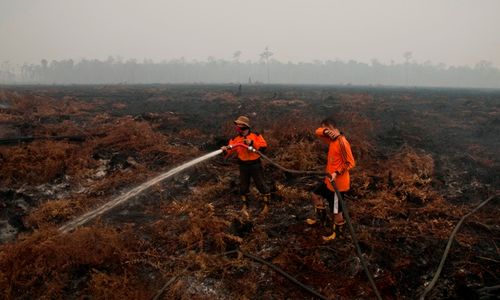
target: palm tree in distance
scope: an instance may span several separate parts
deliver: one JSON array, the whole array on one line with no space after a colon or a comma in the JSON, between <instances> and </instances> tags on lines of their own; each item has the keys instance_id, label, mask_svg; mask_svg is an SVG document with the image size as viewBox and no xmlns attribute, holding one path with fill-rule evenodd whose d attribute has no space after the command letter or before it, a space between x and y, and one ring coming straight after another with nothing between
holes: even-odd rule
<instances>
[{"instance_id":1,"label":"palm tree in distance","mask_svg":"<svg viewBox=\"0 0 500 300\"><path fill-rule=\"evenodd\" d=\"M270 78L269 61L270 58L273 54L275 54L270 51L268 46L266 46L264 50L260 55L260 59L266 63L267 71L267 79L268 85L270 82Z\"/></svg>"},{"instance_id":2,"label":"palm tree in distance","mask_svg":"<svg viewBox=\"0 0 500 300\"><path fill-rule=\"evenodd\" d=\"M408 51L403 54L403 55L406 61L405 66L405 85L408 86L408 74L409 62L412 57L412 52Z\"/></svg>"}]
</instances>

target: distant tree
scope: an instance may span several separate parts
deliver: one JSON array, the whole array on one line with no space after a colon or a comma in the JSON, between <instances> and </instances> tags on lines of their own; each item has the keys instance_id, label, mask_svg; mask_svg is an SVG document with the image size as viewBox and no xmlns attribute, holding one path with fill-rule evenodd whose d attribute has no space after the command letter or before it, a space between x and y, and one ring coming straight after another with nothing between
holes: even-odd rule
<instances>
[{"instance_id":1,"label":"distant tree","mask_svg":"<svg viewBox=\"0 0 500 300\"><path fill-rule=\"evenodd\" d=\"M489 61L485 60L483 60L479 61L476 65L476 68L481 69L489 69L493 68L493 63Z\"/></svg>"},{"instance_id":2,"label":"distant tree","mask_svg":"<svg viewBox=\"0 0 500 300\"><path fill-rule=\"evenodd\" d=\"M213 56L208 56L207 59L208 63L215 63L216 62L216 58Z\"/></svg>"},{"instance_id":3,"label":"distant tree","mask_svg":"<svg viewBox=\"0 0 500 300\"><path fill-rule=\"evenodd\" d=\"M266 46L264 50L260 55L261 62L262 61L266 63L267 71L267 80L269 84L270 82L270 75L269 64L269 60L273 55L274 54L270 51L268 46Z\"/></svg>"},{"instance_id":4,"label":"distant tree","mask_svg":"<svg viewBox=\"0 0 500 300\"><path fill-rule=\"evenodd\" d=\"M31 69L29 65L25 63L25 64L22 65L21 70L21 78L24 82L28 82L31 81L31 74L30 69Z\"/></svg>"},{"instance_id":5,"label":"distant tree","mask_svg":"<svg viewBox=\"0 0 500 300\"><path fill-rule=\"evenodd\" d=\"M384 84L384 74L383 75L384 67L376 58L372 58L374 59L371 59L371 67L373 75L373 83L378 84Z\"/></svg>"},{"instance_id":6,"label":"distant tree","mask_svg":"<svg viewBox=\"0 0 500 300\"><path fill-rule=\"evenodd\" d=\"M2 83L6 83L13 82L15 79L15 74L13 69L12 69L10 61L3 61L1 65L1 67L0 72L1 70L0 77Z\"/></svg>"},{"instance_id":7,"label":"distant tree","mask_svg":"<svg viewBox=\"0 0 500 300\"><path fill-rule=\"evenodd\" d=\"M233 55L233 61L237 63L239 63L239 60L242 53L242 51L238 50L234 52Z\"/></svg>"},{"instance_id":8,"label":"distant tree","mask_svg":"<svg viewBox=\"0 0 500 300\"><path fill-rule=\"evenodd\" d=\"M403 56L405 59L405 85L408 86L408 74L409 62L412 57L412 52L408 51L406 52L404 52Z\"/></svg>"}]
</instances>

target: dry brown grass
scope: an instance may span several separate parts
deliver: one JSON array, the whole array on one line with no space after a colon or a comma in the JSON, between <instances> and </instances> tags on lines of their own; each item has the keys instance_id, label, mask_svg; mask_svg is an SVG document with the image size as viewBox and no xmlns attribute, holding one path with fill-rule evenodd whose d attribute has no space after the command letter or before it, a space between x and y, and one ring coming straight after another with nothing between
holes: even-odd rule
<instances>
[{"instance_id":1,"label":"dry brown grass","mask_svg":"<svg viewBox=\"0 0 500 300\"><path fill-rule=\"evenodd\" d=\"M434 161L430 155L422 151L417 151L407 146L403 146L395 154L390 156L387 161L378 161L363 170L356 170L353 174L353 190L356 191L357 196L365 200L366 203L370 204L368 212L361 209L364 213L369 213L377 218L386 219L395 214L408 205L416 207L420 207L424 206L429 202L440 198L431 185L434 174Z\"/></svg>"},{"instance_id":2,"label":"dry brown grass","mask_svg":"<svg viewBox=\"0 0 500 300\"><path fill-rule=\"evenodd\" d=\"M213 204L207 203L207 199L216 199L223 193L226 187L220 184L211 184L198 187L190 197L181 202L174 202L165 208L165 212L178 220L175 228L170 228L170 230L180 229L179 238L179 242L185 247L189 249L196 249L199 251L204 251L208 249L215 249L219 251L225 250L228 243L232 245L238 245L242 242L241 238L228 233L227 231L231 223L222 216L217 214Z\"/></svg>"},{"instance_id":3,"label":"dry brown grass","mask_svg":"<svg viewBox=\"0 0 500 300\"><path fill-rule=\"evenodd\" d=\"M85 115L94 110L97 103L81 101L71 97L65 97L62 99L55 99L45 96L25 94L21 94L14 92L5 96L9 99L9 103L14 114L19 114L23 115L24 119L31 120L37 120L43 117L51 117L65 115L70 115L74 116Z\"/></svg>"},{"instance_id":4,"label":"dry brown grass","mask_svg":"<svg viewBox=\"0 0 500 300\"><path fill-rule=\"evenodd\" d=\"M90 281L88 285L88 294L97 299L151 299L152 294L142 283L138 283L136 277L132 274L127 273L116 275L98 271L99 270L94 270L91 275Z\"/></svg>"},{"instance_id":5,"label":"dry brown grass","mask_svg":"<svg viewBox=\"0 0 500 300\"><path fill-rule=\"evenodd\" d=\"M14 244L1 245L0 250L0 266L2 273L0 280L0 288L3 292L4 297L8 299L20 296L27 298L42 296L47 299L63 299L68 292L75 289L73 285L73 280L83 280L78 288L95 295L107 295L114 299L127 295L142 295L143 300L148 294L144 292L143 285L129 278L129 273L135 271L131 265L123 265L123 261L130 259L129 253L137 247L136 240L128 230L120 232L115 229L98 226L79 229L70 234L62 235L55 229L40 230L21 238ZM86 275L91 275L90 280ZM106 274L102 274L105 270Z\"/></svg>"},{"instance_id":6,"label":"dry brown grass","mask_svg":"<svg viewBox=\"0 0 500 300\"><path fill-rule=\"evenodd\" d=\"M66 174L71 176L82 177L88 176L97 165L94 154L102 152L109 153L125 153L133 157L140 163L152 165L157 164L168 165L196 154L197 150L191 147L171 145L167 136L157 132L146 122L139 122L130 117L125 117L112 122L105 122L97 127L90 129L86 133L88 141L82 146L77 143L62 141L41 140L18 147L0 147L0 155L4 158L0 168L0 182L9 185L18 185L23 183L34 184L49 182ZM77 134L83 130L76 128L74 124L70 122L56 125L44 126L38 130L50 136L62 133L70 135Z\"/></svg>"},{"instance_id":7,"label":"dry brown grass","mask_svg":"<svg viewBox=\"0 0 500 300\"><path fill-rule=\"evenodd\" d=\"M56 178L64 175L72 161L72 154L78 151L78 147L72 144L63 141L59 142L53 141L37 141L20 147L0 147L0 154L3 158L3 162L0 166L0 182L7 185L38 184L51 181Z\"/></svg>"},{"instance_id":8,"label":"dry brown grass","mask_svg":"<svg viewBox=\"0 0 500 300\"><path fill-rule=\"evenodd\" d=\"M84 208L82 199L59 199L57 200L50 200L40 205L32 212L25 218L25 225L30 227L39 228L48 227L56 225L69 220L69 219L82 212Z\"/></svg>"},{"instance_id":9,"label":"dry brown grass","mask_svg":"<svg viewBox=\"0 0 500 300\"><path fill-rule=\"evenodd\" d=\"M147 219L139 218L126 227L118 215L109 218L114 228L98 224L63 235L59 234L55 227L124 190L146 180L158 172L199 155L199 150L181 143L195 136L212 140L199 129L183 129L174 136L159 133L160 127L177 126L183 121L178 116L155 113L143 115L139 118L115 117L105 113L85 116L94 106L85 104L73 112L69 106L75 99L66 99L61 103L42 97L13 98L14 108L7 113L14 116L9 122L26 121L69 114L87 118L81 127L73 118L59 123L37 124L33 131L43 135L82 134L88 139L83 143L64 141L40 141L15 147L1 147L0 183L14 187L26 184L48 183L67 175L86 191L57 200L45 200L25 218L26 225L35 231L20 236L14 243L0 245L0 290L4 291L4 298L60 298L149 299L172 276L181 275L164 294L164 299L261 298L305 298L298 289L272 271L242 257L223 257L220 252L237 248L259 255L281 267L307 284L331 295L366 298L370 292L359 265L355 265L354 253L350 239L340 239L330 244L323 244L321 229L304 229L305 205L310 206L308 188L300 183L292 186L282 180L280 171L266 175L273 178L282 201L272 201L270 216L266 219L252 219L250 228L243 235L235 225L246 222L236 210L237 188L229 177L237 175L236 167L216 164L195 170L211 180L190 185L191 191L175 185L160 185L148 195ZM337 116L352 146L358 165L352 172L352 201L348 200L356 231L371 264L378 273L376 280L385 295L404 294L398 288L409 271L416 273L415 278L422 278L423 270L417 270L416 254L424 256L449 235L458 218L468 211L469 205L456 206L449 203L434 189L435 163L433 155L406 145L380 158L375 150L374 134L378 125L363 114L363 107L373 105L372 96L360 94L340 96L343 109ZM303 102L283 100L271 102L266 100L261 105L288 110L287 114L277 119L269 117L269 126L263 134L270 145L268 155L287 168L321 171L325 164L326 148L313 134L323 116L304 117L304 112L293 110L293 105L307 110ZM459 246L473 253L474 245L482 239L471 230L458 235ZM226 105L238 105L240 101L231 94L206 94L203 100ZM131 162L125 167L116 165L99 178L95 173L117 155ZM235 127L230 120L222 124L221 133L233 137ZM496 221L479 215L470 221L486 227ZM470 146L471 155L480 156L481 148ZM30 110L30 105L47 107ZM215 177L226 171L225 177Z\"/></svg>"},{"instance_id":10,"label":"dry brown grass","mask_svg":"<svg viewBox=\"0 0 500 300\"><path fill-rule=\"evenodd\" d=\"M237 97L231 93L229 92L221 92L223 93L215 92L208 92L203 96L203 100L210 102L218 101L221 103L237 103Z\"/></svg>"}]
</instances>

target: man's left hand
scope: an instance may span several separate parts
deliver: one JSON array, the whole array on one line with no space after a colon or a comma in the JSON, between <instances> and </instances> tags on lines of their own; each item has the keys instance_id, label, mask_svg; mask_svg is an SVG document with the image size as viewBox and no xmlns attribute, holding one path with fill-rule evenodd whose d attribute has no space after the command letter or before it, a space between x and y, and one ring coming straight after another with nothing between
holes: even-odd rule
<instances>
[{"instance_id":1,"label":"man's left hand","mask_svg":"<svg viewBox=\"0 0 500 300\"><path fill-rule=\"evenodd\" d=\"M336 179L337 175L337 173L335 172L331 174L331 180L329 181L334 181Z\"/></svg>"}]
</instances>

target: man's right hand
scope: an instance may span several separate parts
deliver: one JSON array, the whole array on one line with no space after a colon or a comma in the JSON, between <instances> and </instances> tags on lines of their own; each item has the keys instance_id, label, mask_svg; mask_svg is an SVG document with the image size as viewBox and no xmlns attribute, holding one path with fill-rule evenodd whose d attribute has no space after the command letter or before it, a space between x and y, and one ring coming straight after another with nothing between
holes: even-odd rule
<instances>
[{"instance_id":1,"label":"man's right hand","mask_svg":"<svg viewBox=\"0 0 500 300\"><path fill-rule=\"evenodd\" d=\"M223 146L219 149L225 152L229 150L230 148L227 146Z\"/></svg>"},{"instance_id":2,"label":"man's right hand","mask_svg":"<svg viewBox=\"0 0 500 300\"><path fill-rule=\"evenodd\" d=\"M331 129L326 129L324 132L324 134L328 136L329 138L333 139L337 138L340 134L340 131L337 129L329 130Z\"/></svg>"}]
</instances>

